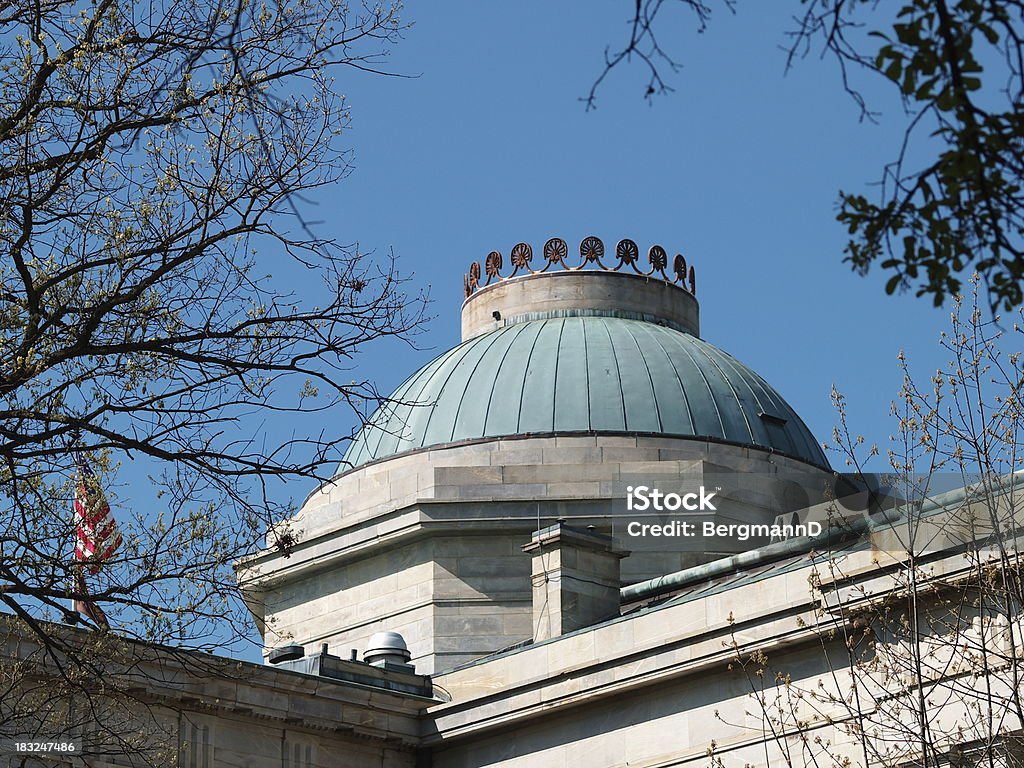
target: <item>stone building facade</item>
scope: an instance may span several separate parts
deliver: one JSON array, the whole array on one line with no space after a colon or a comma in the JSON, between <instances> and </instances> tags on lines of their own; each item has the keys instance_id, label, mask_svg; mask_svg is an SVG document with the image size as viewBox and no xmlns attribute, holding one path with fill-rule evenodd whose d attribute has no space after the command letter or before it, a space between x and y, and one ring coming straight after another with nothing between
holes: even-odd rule
<instances>
[{"instance_id":1,"label":"stone building facade","mask_svg":"<svg viewBox=\"0 0 1024 768\"><path fill-rule=\"evenodd\" d=\"M620 486L630 478L685 474L699 485L736 472L748 477L717 512L724 522L771 522L781 511L773 497L781 478L812 478L829 473L826 457L798 415L767 382L734 358L701 339L694 270L678 258L670 270L664 250L655 245L643 270L633 241L619 243L616 268L600 269L604 247L595 237L581 243L580 268L568 268L567 244L554 239L545 246L543 268L531 271L532 251L522 243L513 250L513 276L500 278L500 256L491 253L486 264L489 284L481 286L479 264L470 270L462 313L463 342L413 373L356 438L334 480L309 496L290 529L301 544L285 555L272 548L245 565L249 602L270 646L283 641L342 649L359 648L378 630L398 631L407 639L416 667L432 674L535 637L531 555L522 550L535 532L558 522L618 537ZM670 542L621 559L621 586L644 581L714 558L715 552L685 551ZM618 613L617 599L604 605L605 617Z\"/></svg>"},{"instance_id":2,"label":"stone building facade","mask_svg":"<svg viewBox=\"0 0 1024 768\"><path fill-rule=\"evenodd\" d=\"M969 544L994 533L977 520L1010 521L1010 550L1016 546L1015 475L994 494L962 489L923 506L898 501L874 516L850 504L836 517L837 478L809 429L773 387L746 366L701 338L694 269L654 245L643 260L635 243L625 239L607 256L601 240L586 238L574 262L564 241L552 239L536 257L526 244L514 247L508 269L495 251L465 277L461 343L412 374L362 431L333 480L312 493L287 528L298 542L286 556L274 545L238 567L248 603L265 639L267 663L184 677L162 694L182 766L408 766L442 768L589 768L778 765L969 765L976 745L1000 742L1002 765L1015 765L1022 635L1017 605L998 610L978 596L993 572L1005 573L1007 548L982 555ZM764 526L738 549L710 537L691 547L674 538L630 538L623 490L646 477L684 482L715 496L702 521L726 527ZM929 548L914 564L911 591L899 531L911 519L928 534ZM928 745L914 745L916 702L941 698L929 711L936 731ZM816 536L771 536L762 530L781 523L825 522ZM914 644L899 633L907 597L914 596ZM997 727L977 713L981 699L1003 706Z\"/></svg>"}]
</instances>

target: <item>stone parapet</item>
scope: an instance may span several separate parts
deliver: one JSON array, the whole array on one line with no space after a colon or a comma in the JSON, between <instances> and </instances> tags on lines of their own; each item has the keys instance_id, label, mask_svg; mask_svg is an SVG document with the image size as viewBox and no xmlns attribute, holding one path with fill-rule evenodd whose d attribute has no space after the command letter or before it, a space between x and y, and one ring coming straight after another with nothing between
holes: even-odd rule
<instances>
[{"instance_id":1,"label":"stone parapet","mask_svg":"<svg viewBox=\"0 0 1024 768\"><path fill-rule=\"evenodd\" d=\"M699 336L699 304L693 295L680 287L655 278L629 273L597 271L566 271L523 276L502 281L480 289L467 298L462 307L462 341L510 324L550 317L593 315L646 320Z\"/></svg>"}]
</instances>

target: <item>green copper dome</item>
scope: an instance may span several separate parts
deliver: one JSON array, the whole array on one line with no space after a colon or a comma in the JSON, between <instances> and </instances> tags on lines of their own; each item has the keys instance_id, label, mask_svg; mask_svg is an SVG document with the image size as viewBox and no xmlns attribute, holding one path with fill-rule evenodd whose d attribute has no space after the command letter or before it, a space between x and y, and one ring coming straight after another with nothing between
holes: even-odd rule
<instances>
[{"instance_id":1,"label":"green copper dome","mask_svg":"<svg viewBox=\"0 0 1024 768\"><path fill-rule=\"evenodd\" d=\"M760 376L726 353L692 335L647 321L604 316L568 316L519 322L479 335L442 354L408 378L365 426L347 452L340 471L411 450L454 443L506 436L588 433L660 435L679 438L705 438L772 449L819 466L829 466L821 448L795 411Z\"/></svg>"}]
</instances>

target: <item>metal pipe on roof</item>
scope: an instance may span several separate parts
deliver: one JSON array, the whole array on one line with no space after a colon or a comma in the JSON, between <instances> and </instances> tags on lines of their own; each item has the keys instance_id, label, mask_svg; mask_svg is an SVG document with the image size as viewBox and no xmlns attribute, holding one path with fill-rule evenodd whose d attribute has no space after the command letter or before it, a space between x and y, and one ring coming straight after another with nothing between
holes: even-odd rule
<instances>
[{"instance_id":1,"label":"metal pipe on roof","mask_svg":"<svg viewBox=\"0 0 1024 768\"><path fill-rule=\"evenodd\" d=\"M962 504L977 494L979 489L987 490L987 484L981 482L947 491L914 504L904 504L878 516L848 519L847 524L841 527L833 527L817 537L803 537L775 543L763 547L624 587L620 591L620 602L628 603L657 595L744 569L781 560L788 557L831 546L840 541L883 527L890 527L906 520L908 511L913 509L918 517L931 515ZM1019 471L999 479L1006 482L999 492L1004 493L1018 486L1024 486L1024 471Z\"/></svg>"},{"instance_id":2,"label":"metal pipe on roof","mask_svg":"<svg viewBox=\"0 0 1024 768\"><path fill-rule=\"evenodd\" d=\"M725 574L780 560L818 548L823 548L862 533L868 528L869 523L866 518L857 518L840 528L831 528L817 537L804 537L778 542L752 550L624 587L620 591L620 601L625 604L712 579Z\"/></svg>"}]
</instances>

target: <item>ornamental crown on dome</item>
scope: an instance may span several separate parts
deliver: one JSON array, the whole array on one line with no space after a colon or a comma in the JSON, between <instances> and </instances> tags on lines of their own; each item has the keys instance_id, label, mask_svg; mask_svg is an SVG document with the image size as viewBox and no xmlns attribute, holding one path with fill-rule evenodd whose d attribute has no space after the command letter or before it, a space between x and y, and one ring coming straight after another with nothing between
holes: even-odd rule
<instances>
[{"instance_id":1,"label":"ornamental crown on dome","mask_svg":"<svg viewBox=\"0 0 1024 768\"><path fill-rule=\"evenodd\" d=\"M478 261L471 262L468 273L464 277L464 289L467 299L482 286L519 276L545 273L557 265L567 271L583 271L589 264L607 272L625 272L629 275L628 269L639 276L656 278L689 291L692 295L696 295L696 280L694 266L688 265L683 254L677 254L672 261L671 273L667 272L669 264L667 252L661 245L656 244L649 247L647 258L649 269L645 270L640 266L638 245L631 239L622 239L616 244L615 253L618 263L612 266L604 265L605 246L599 237L589 236L580 241L579 252L582 261L575 267L567 263L568 249L566 241L557 237L549 239L543 246L543 266L535 270L531 265L534 256L532 247L522 241L512 248L510 256L512 271L507 275L502 275L503 257L499 250L491 251L484 260L484 278L482 283L481 267Z\"/></svg>"}]
</instances>

